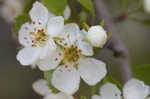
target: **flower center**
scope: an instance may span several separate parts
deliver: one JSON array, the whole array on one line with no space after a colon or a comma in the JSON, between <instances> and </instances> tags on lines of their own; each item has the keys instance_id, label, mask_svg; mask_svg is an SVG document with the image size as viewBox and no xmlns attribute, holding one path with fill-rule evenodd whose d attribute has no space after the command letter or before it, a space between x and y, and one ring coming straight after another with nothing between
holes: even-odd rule
<instances>
[{"instance_id":1,"label":"flower center","mask_svg":"<svg viewBox=\"0 0 150 99\"><path fill-rule=\"evenodd\" d=\"M34 39L32 41L32 47L34 47L38 46L42 47L47 43L45 42L49 39L49 35L46 34L44 30L45 29L40 29L42 30L38 30L38 32L36 34L32 32L29 33L33 36L34 36Z\"/></svg>"},{"instance_id":2,"label":"flower center","mask_svg":"<svg viewBox=\"0 0 150 99\"><path fill-rule=\"evenodd\" d=\"M72 46L68 48L64 48L64 61L63 59L64 63L70 63L74 65L76 68L78 66L78 62L81 56L81 50L78 49L77 46L73 46L72 44Z\"/></svg>"}]
</instances>

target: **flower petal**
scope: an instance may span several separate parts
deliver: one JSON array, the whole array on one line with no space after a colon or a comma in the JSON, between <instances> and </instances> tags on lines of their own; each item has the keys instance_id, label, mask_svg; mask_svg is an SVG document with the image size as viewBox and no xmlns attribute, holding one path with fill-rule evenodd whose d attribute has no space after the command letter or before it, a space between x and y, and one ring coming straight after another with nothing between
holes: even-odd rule
<instances>
[{"instance_id":1,"label":"flower petal","mask_svg":"<svg viewBox=\"0 0 150 99\"><path fill-rule=\"evenodd\" d=\"M23 65L31 65L35 63L39 58L41 50L41 48L37 47L26 47L22 49L18 52L17 56L17 60Z\"/></svg>"},{"instance_id":2,"label":"flower petal","mask_svg":"<svg viewBox=\"0 0 150 99\"><path fill-rule=\"evenodd\" d=\"M144 4L144 8L147 13L150 13L150 8L149 3L150 5L150 0L143 0Z\"/></svg>"},{"instance_id":3,"label":"flower petal","mask_svg":"<svg viewBox=\"0 0 150 99\"><path fill-rule=\"evenodd\" d=\"M58 67L56 71L55 70L52 76L52 83L55 87L56 88L61 91L67 94L71 94L75 93L78 89L79 88L80 78L79 74L76 70L76 69L71 66L65 67L67 66L62 66Z\"/></svg>"},{"instance_id":4,"label":"flower petal","mask_svg":"<svg viewBox=\"0 0 150 99\"><path fill-rule=\"evenodd\" d=\"M84 81L90 85L94 85L96 84L103 79L106 74L107 70L106 72L106 67L104 63L102 61L94 59L95 58L84 58L80 60L79 63L79 67L78 67L80 75L83 79Z\"/></svg>"},{"instance_id":5,"label":"flower petal","mask_svg":"<svg viewBox=\"0 0 150 99\"><path fill-rule=\"evenodd\" d=\"M93 94L92 99L104 99L102 98L101 97L97 95L94 95Z\"/></svg>"},{"instance_id":6,"label":"flower petal","mask_svg":"<svg viewBox=\"0 0 150 99\"><path fill-rule=\"evenodd\" d=\"M57 67L61 61L63 57L63 55L60 51L60 49L56 48L58 49L54 50L48 54L47 55L45 58L38 61L37 64L40 70L45 71L47 71L53 69Z\"/></svg>"},{"instance_id":7,"label":"flower petal","mask_svg":"<svg viewBox=\"0 0 150 99\"><path fill-rule=\"evenodd\" d=\"M19 33L18 40L19 38L19 43L24 46L28 46L32 45L32 41L30 33L31 32L35 31L34 30L34 26L33 25L29 25L29 23L25 23L25 25L24 23L19 31Z\"/></svg>"},{"instance_id":8,"label":"flower petal","mask_svg":"<svg viewBox=\"0 0 150 99\"><path fill-rule=\"evenodd\" d=\"M121 97L121 93L119 89L118 89L116 85L110 83L106 83L108 84L103 85L100 90L100 94L102 98L103 99L123 99Z\"/></svg>"},{"instance_id":9,"label":"flower petal","mask_svg":"<svg viewBox=\"0 0 150 99\"><path fill-rule=\"evenodd\" d=\"M62 34L62 38L63 36L64 40L60 42L59 40L58 42L59 44L65 47L68 47L75 44L76 42L76 40L80 40L81 39L81 35L80 30L77 24L73 23L68 23L70 24L66 24L64 28L64 32Z\"/></svg>"},{"instance_id":10,"label":"flower petal","mask_svg":"<svg viewBox=\"0 0 150 99\"><path fill-rule=\"evenodd\" d=\"M123 94L125 99L143 99L147 97L150 93L150 89L149 86L145 85L144 82L140 81L136 79L132 79L128 81L125 85L123 89Z\"/></svg>"},{"instance_id":11,"label":"flower petal","mask_svg":"<svg viewBox=\"0 0 150 99\"><path fill-rule=\"evenodd\" d=\"M71 10L69 6L70 5L67 5L64 11L64 18L65 20L69 19L71 14Z\"/></svg>"},{"instance_id":12,"label":"flower petal","mask_svg":"<svg viewBox=\"0 0 150 99\"><path fill-rule=\"evenodd\" d=\"M44 48L43 48L41 52L40 59L42 59L48 55L51 55L54 51L55 49L56 51L56 45L53 39L50 38L47 42L47 43Z\"/></svg>"},{"instance_id":13,"label":"flower petal","mask_svg":"<svg viewBox=\"0 0 150 99\"><path fill-rule=\"evenodd\" d=\"M34 91L43 96L45 96L51 94L51 92L50 88L49 88L47 83L46 80L42 79L40 80L39 80L33 83L32 86Z\"/></svg>"},{"instance_id":14,"label":"flower petal","mask_svg":"<svg viewBox=\"0 0 150 99\"><path fill-rule=\"evenodd\" d=\"M47 33L51 35L49 36L55 37L59 36L61 32L62 30L63 32L64 24L64 20L62 16L55 16L57 17L53 17L49 19L48 23L48 27L47 30L48 28Z\"/></svg>"},{"instance_id":15,"label":"flower petal","mask_svg":"<svg viewBox=\"0 0 150 99\"><path fill-rule=\"evenodd\" d=\"M42 25L46 25L46 24L48 20L49 12L48 14L48 9L41 3L36 1L33 5L33 7L30 11L29 13L32 20L32 21L37 23L38 25L39 23L39 21Z\"/></svg>"},{"instance_id":16,"label":"flower petal","mask_svg":"<svg viewBox=\"0 0 150 99\"><path fill-rule=\"evenodd\" d=\"M93 54L93 50L92 46L91 46L86 42L78 42L77 45L78 43L77 47L78 45L78 49L80 49L82 54L86 56L92 56Z\"/></svg>"},{"instance_id":17,"label":"flower petal","mask_svg":"<svg viewBox=\"0 0 150 99\"><path fill-rule=\"evenodd\" d=\"M73 99L73 97L69 95L65 94L61 92L57 94L52 94L45 97L44 99Z\"/></svg>"}]
</instances>

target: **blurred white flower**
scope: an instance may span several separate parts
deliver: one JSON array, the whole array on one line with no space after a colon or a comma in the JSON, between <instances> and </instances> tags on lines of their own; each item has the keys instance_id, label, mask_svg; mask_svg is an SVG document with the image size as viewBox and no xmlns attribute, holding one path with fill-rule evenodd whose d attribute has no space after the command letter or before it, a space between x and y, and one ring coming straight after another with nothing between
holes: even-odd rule
<instances>
[{"instance_id":1,"label":"blurred white flower","mask_svg":"<svg viewBox=\"0 0 150 99\"><path fill-rule=\"evenodd\" d=\"M77 24L73 23L69 23L71 24L66 24L64 28L64 32L62 34L62 38L64 38L64 40L59 40L58 42L63 48L60 53L60 56L62 56L62 62L63 64L57 68L54 72L52 76L52 83L55 87L56 88L61 91L68 94L72 94L76 92L78 90L80 81L80 77L89 85L94 85L101 81L106 74L106 69L105 65L102 61L91 58L85 57L88 56L92 56L93 54L93 50L91 45L86 42L83 41L85 37L85 36L80 30ZM58 59L59 58L55 59L58 60Z\"/></svg>"},{"instance_id":2,"label":"blurred white flower","mask_svg":"<svg viewBox=\"0 0 150 99\"><path fill-rule=\"evenodd\" d=\"M52 93L51 90L48 85L46 81L47 80L40 79L42 80L39 80L35 82L34 82L32 86L34 91L43 96L45 97L42 99L73 99L73 97L64 93L61 92L57 94Z\"/></svg>"},{"instance_id":3,"label":"blurred white flower","mask_svg":"<svg viewBox=\"0 0 150 99\"><path fill-rule=\"evenodd\" d=\"M102 46L106 43L107 39L107 36L106 31L102 28L104 27L98 26L93 26L88 30L87 37L88 39L94 47L104 47Z\"/></svg>"},{"instance_id":4,"label":"blurred white flower","mask_svg":"<svg viewBox=\"0 0 150 99\"><path fill-rule=\"evenodd\" d=\"M130 80L124 85L123 89L123 93L121 94L120 90L118 89L116 85L109 83L108 83L104 85L100 88L100 95L102 96L95 95L91 98L94 99L149 99L148 96L150 93L150 91L149 86L145 85L144 82L140 81L136 79L132 79Z\"/></svg>"},{"instance_id":5,"label":"blurred white flower","mask_svg":"<svg viewBox=\"0 0 150 99\"><path fill-rule=\"evenodd\" d=\"M39 68L44 71L47 70L54 68L59 64L59 61L55 61L55 63L48 60L56 59L54 58L58 55L54 55L54 52L57 52L58 48L57 50L56 45L53 39L53 37L59 37L60 34L64 27L64 21L63 17L59 16L56 16L50 17L51 13L49 13L47 8L44 7L41 3L37 2L36 1L33 5L33 7L29 13L32 20L32 22L28 22L23 25L19 31L19 33L18 38L21 45L23 45L24 48L20 50L18 54L17 55L17 60L23 65L38 65Z\"/></svg>"},{"instance_id":6,"label":"blurred white flower","mask_svg":"<svg viewBox=\"0 0 150 99\"><path fill-rule=\"evenodd\" d=\"M147 13L150 13L150 0L143 0L144 4L144 8Z\"/></svg>"},{"instance_id":7,"label":"blurred white flower","mask_svg":"<svg viewBox=\"0 0 150 99\"><path fill-rule=\"evenodd\" d=\"M4 18L5 18L6 21L10 23L13 23L16 17L20 14L23 9L23 7L22 0L3 0L2 5L0 8L0 12L1 14L0 15Z\"/></svg>"},{"instance_id":8,"label":"blurred white flower","mask_svg":"<svg viewBox=\"0 0 150 99\"><path fill-rule=\"evenodd\" d=\"M69 6L70 5L67 5L64 11L64 19L66 20L70 18L71 14L71 10Z\"/></svg>"}]
</instances>

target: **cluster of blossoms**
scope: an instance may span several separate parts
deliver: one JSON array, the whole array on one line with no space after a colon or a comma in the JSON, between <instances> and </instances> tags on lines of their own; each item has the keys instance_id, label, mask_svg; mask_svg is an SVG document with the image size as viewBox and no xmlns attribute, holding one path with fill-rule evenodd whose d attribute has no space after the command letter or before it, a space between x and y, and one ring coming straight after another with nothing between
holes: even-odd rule
<instances>
[{"instance_id":1,"label":"cluster of blossoms","mask_svg":"<svg viewBox=\"0 0 150 99\"><path fill-rule=\"evenodd\" d=\"M107 83L100 88L100 96L96 95L93 96L92 99L150 99L150 97L148 97L150 94L150 87L144 84L144 82L138 80L133 78L134 79L131 79L125 84L123 88L123 92L121 94L121 92L117 86L111 83Z\"/></svg>"},{"instance_id":2,"label":"cluster of blossoms","mask_svg":"<svg viewBox=\"0 0 150 99\"><path fill-rule=\"evenodd\" d=\"M55 99L58 97L57 99L72 99L73 97L69 95L73 95L79 88L80 81L80 77L89 85L95 85L104 78L107 72L105 64L102 61L92 58L94 54L93 47L102 47L106 43L107 39L107 35L105 30L100 26L93 26L87 31L83 29L81 30L76 23L70 23L64 24L64 20L68 19L70 15L70 10L68 5L64 11L64 17L55 15L49 12L45 6L39 2L35 2L32 8L29 13L32 22L28 22L22 25L21 29L19 31L18 39L23 48L19 51L17 55L17 59L22 65L27 66L31 65L33 67L38 67L42 71L48 71L52 70L54 71L52 75L51 81L52 85L60 91L60 93L56 94L51 93L51 89L49 89L47 84L45 80L40 80L34 84L33 83L33 88L39 93L44 96L45 99Z\"/></svg>"},{"instance_id":3,"label":"cluster of blossoms","mask_svg":"<svg viewBox=\"0 0 150 99\"><path fill-rule=\"evenodd\" d=\"M22 45L22 49L17 53L17 59L21 64L25 66L29 66L29 65L33 68L37 67L44 72L52 70L53 72L49 82L57 89L61 92L54 94L48 85L47 81L43 79L37 81L33 84L33 88L36 92L44 97L44 99L71 99L75 98L72 95L79 89L80 79L81 77L88 85L92 86L95 85L102 80L105 76L107 72L105 64L102 61L92 58L94 54L93 47L103 47L107 40L107 35L105 30L99 25L90 27L87 32L83 27L82 29L75 23L70 23L64 24L64 20L66 20L70 17L71 11L67 5L63 16L57 16L54 14L49 12L45 6L39 2L35 2L32 9L30 10L29 14L32 21L27 23L23 24L19 32L18 39L21 45ZM141 81L134 79L132 79L127 82L123 88L123 93L115 85L111 83L107 83L100 88L100 96L96 95L93 96L92 99L149 99L148 96L150 93L149 87Z\"/></svg>"}]
</instances>

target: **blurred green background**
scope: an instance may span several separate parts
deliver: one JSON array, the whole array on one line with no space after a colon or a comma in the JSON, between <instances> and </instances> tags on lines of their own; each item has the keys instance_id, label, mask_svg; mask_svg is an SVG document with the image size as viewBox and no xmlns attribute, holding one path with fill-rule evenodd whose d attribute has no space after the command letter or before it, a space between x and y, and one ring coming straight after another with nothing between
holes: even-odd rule
<instances>
[{"instance_id":1,"label":"blurred green background","mask_svg":"<svg viewBox=\"0 0 150 99\"><path fill-rule=\"evenodd\" d=\"M32 89L32 84L35 80L39 79L43 76L41 72L37 69L33 70L29 67L24 67L19 64L16 59L16 54L17 52L14 40L12 38L12 29L11 25L7 24L7 23L4 19L0 17L0 99L41 99L40 96L35 93ZM116 27L120 34L119 35L129 50L129 51L131 58L131 64L132 68L139 66L143 64L149 64L150 62L150 26L147 26L131 20L130 19L120 23L116 23ZM103 49L98 56L98 58L106 62L106 63L111 74L118 79L119 79L119 71L118 67L115 62L111 52L107 49ZM110 12L112 16L113 17L119 15L121 11L119 6L118 0L107 0L106 3ZM81 90L85 92L82 93L87 93L84 90L87 88L84 88Z\"/></svg>"}]
</instances>

